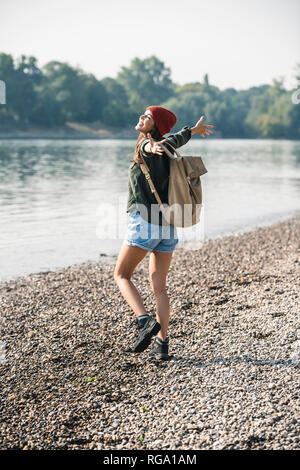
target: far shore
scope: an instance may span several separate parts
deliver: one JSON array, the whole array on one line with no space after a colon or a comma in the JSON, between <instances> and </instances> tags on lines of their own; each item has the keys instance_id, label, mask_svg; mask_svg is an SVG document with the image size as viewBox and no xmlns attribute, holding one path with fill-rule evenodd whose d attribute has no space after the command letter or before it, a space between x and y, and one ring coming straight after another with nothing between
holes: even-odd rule
<instances>
[{"instance_id":1,"label":"far shore","mask_svg":"<svg viewBox=\"0 0 300 470\"><path fill-rule=\"evenodd\" d=\"M0 130L0 140L9 139L51 139L80 140L91 139L95 140L112 139L135 139L137 136L137 132L130 130L112 130L108 131L104 129L96 132L90 131L76 131L75 129L71 129L67 127L60 128L49 128L45 129L39 128L33 128L25 130L23 129L15 129L3 131Z\"/></svg>"},{"instance_id":2,"label":"far shore","mask_svg":"<svg viewBox=\"0 0 300 470\"><path fill-rule=\"evenodd\" d=\"M83 140L97 140L120 139L136 139L138 134L134 127L126 128L108 128L103 126L99 127L92 125L76 123L67 123L67 125L59 127L47 128L35 126L36 127L30 126L22 128L0 128L0 140L13 139L46 139ZM261 139L266 140L283 140L283 138L273 138L260 136L258 137L230 137L222 136L216 128L213 135L209 139L232 139L257 140ZM200 140L204 138L197 136L195 138ZM300 140L298 139L286 139L289 140ZM176 132L180 129L178 129L173 132Z\"/></svg>"}]
</instances>

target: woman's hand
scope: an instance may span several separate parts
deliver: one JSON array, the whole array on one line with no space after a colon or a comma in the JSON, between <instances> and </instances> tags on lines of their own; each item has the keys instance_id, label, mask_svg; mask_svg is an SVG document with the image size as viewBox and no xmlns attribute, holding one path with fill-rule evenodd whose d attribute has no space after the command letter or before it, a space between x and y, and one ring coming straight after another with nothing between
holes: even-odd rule
<instances>
[{"instance_id":1,"label":"woman's hand","mask_svg":"<svg viewBox=\"0 0 300 470\"><path fill-rule=\"evenodd\" d=\"M203 124L204 118L202 115L200 119L192 129L191 127L191 135L193 135L197 133L201 135L203 137L205 137L205 133L207 135L209 135L213 132L207 128L212 128L215 126L211 125L207 125Z\"/></svg>"},{"instance_id":2,"label":"woman's hand","mask_svg":"<svg viewBox=\"0 0 300 470\"><path fill-rule=\"evenodd\" d=\"M161 146L161 144L162 144L168 140L166 138L158 142L154 142L150 133L148 133L147 136L149 139L149 143L146 144L144 148L147 153L151 153L161 155L163 154L164 150Z\"/></svg>"},{"instance_id":3,"label":"woman's hand","mask_svg":"<svg viewBox=\"0 0 300 470\"><path fill-rule=\"evenodd\" d=\"M163 154L164 150L160 145L168 140L167 138L163 139L162 140L158 142L154 142L150 133L148 133L147 136L149 140L149 142L145 145L144 149L146 153L151 153L161 155ZM134 157L133 161L138 164L139 164L143 163L143 159L141 158L139 154L138 155Z\"/></svg>"}]
</instances>

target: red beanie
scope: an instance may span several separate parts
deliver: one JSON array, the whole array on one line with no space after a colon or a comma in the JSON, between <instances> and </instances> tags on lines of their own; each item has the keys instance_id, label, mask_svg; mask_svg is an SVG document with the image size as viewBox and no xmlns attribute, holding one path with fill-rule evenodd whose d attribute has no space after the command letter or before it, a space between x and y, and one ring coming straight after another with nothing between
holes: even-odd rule
<instances>
[{"instance_id":1,"label":"red beanie","mask_svg":"<svg viewBox=\"0 0 300 470\"><path fill-rule=\"evenodd\" d=\"M159 131L162 136L167 133L169 133L172 128L176 124L177 120L177 118L175 114L169 110L165 108L158 106L150 106L145 109L150 111L154 119L156 125Z\"/></svg>"}]
</instances>

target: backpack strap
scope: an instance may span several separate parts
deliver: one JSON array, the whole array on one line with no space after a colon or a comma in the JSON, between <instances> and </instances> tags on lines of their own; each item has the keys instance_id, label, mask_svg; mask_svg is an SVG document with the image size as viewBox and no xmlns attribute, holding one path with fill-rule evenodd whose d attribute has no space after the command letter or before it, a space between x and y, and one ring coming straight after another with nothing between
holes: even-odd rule
<instances>
[{"instance_id":1,"label":"backpack strap","mask_svg":"<svg viewBox=\"0 0 300 470\"><path fill-rule=\"evenodd\" d=\"M167 147L162 144L160 144L161 146L164 150L167 155L172 159L179 160L183 158L180 154L175 147L174 147L168 142L167 142L170 147L174 150L174 154L171 153ZM175 154L176 156L173 155Z\"/></svg>"},{"instance_id":2,"label":"backpack strap","mask_svg":"<svg viewBox=\"0 0 300 470\"><path fill-rule=\"evenodd\" d=\"M143 163L140 164L141 169L145 176L147 180L150 187L151 191L154 195L160 207L162 204L162 202L155 187L151 178L150 175L149 169L142 155L140 155L140 159L141 158Z\"/></svg>"},{"instance_id":3,"label":"backpack strap","mask_svg":"<svg viewBox=\"0 0 300 470\"><path fill-rule=\"evenodd\" d=\"M140 157L142 161L140 165L141 169L145 176L147 180L150 187L151 191L154 195L159 205L159 206L163 205L158 193L156 189L150 176L149 168L148 167L143 157L140 152ZM175 148L169 143L168 143L174 151L176 155L176 157L170 152L168 148L161 144L166 154L172 159L179 160L183 158Z\"/></svg>"}]
</instances>

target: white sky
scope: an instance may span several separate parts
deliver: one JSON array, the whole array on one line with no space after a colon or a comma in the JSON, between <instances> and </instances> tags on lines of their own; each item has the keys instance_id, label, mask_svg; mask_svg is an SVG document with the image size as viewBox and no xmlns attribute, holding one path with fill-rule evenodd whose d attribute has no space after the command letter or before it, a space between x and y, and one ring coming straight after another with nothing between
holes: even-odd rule
<instances>
[{"instance_id":1,"label":"white sky","mask_svg":"<svg viewBox=\"0 0 300 470\"><path fill-rule=\"evenodd\" d=\"M155 55L171 68L173 81L180 84L203 80L204 73L208 73L210 83L222 89L230 87L241 89L272 82L273 78L286 77L284 84L289 89L298 87L295 77L296 64L300 62L300 0L109 0L0 0L0 52L9 53L15 58L22 54L35 56L40 67L52 60L64 61L75 67L79 66L86 72L92 73L99 79L109 76L115 78L121 66L128 66L134 57L144 58Z\"/></svg>"}]
</instances>

